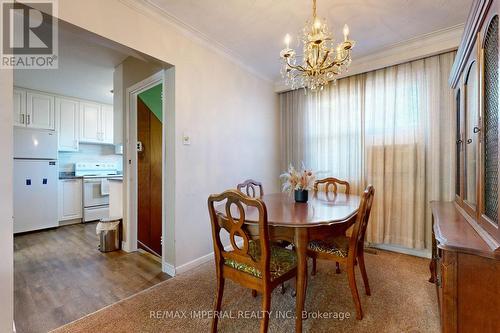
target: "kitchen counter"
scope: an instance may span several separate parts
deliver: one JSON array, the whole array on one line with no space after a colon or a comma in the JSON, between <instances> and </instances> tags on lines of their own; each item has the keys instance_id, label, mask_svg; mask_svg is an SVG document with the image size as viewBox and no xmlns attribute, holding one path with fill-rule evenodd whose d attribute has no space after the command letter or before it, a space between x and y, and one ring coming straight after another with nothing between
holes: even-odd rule
<instances>
[{"instance_id":1,"label":"kitchen counter","mask_svg":"<svg viewBox=\"0 0 500 333\"><path fill-rule=\"evenodd\" d=\"M123 180L123 176L118 176L120 177L112 177L108 178L108 181L113 181L122 182Z\"/></svg>"},{"instance_id":2,"label":"kitchen counter","mask_svg":"<svg viewBox=\"0 0 500 333\"><path fill-rule=\"evenodd\" d=\"M59 174L59 178L60 180L69 179L74 179L93 178L108 178L108 180L114 180L121 181L123 177L123 175L119 175L99 176L76 176L74 172L60 172Z\"/></svg>"},{"instance_id":3,"label":"kitchen counter","mask_svg":"<svg viewBox=\"0 0 500 333\"><path fill-rule=\"evenodd\" d=\"M60 174L59 178L60 180L71 179L81 179L84 177L78 176L61 176Z\"/></svg>"}]
</instances>

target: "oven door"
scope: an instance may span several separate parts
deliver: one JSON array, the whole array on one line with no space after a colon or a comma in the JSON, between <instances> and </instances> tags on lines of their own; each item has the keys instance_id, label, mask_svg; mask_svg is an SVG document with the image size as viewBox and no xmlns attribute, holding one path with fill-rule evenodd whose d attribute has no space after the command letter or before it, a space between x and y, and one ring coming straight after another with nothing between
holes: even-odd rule
<instances>
[{"instance_id":1,"label":"oven door","mask_svg":"<svg viewBox=\"0 0 500 333\"><path fill-rule=\"evenodd\" d=\"M109 205L109 195L101 195L101 181L100 177L95 179L84 179L84 190L83 188L84 198L83 202L85 208L92 207L100 206Z\"/></svg>"}]
</instances>

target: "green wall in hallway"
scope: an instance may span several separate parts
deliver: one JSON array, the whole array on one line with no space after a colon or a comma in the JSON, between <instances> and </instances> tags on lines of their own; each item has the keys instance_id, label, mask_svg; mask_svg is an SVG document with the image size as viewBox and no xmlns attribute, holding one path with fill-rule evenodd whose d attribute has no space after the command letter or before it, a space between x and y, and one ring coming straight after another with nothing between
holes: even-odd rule
<instances>
[{"instance_id":1,"label":"green wall in hallway","mask_svg":"<svg viewBox=\"0 0 500 333\"><path fill-rule=\"evenodd\" d=\"M162 85L161 83L139 94L138 96L162 123Z\"/></svg>"}]
</instances>

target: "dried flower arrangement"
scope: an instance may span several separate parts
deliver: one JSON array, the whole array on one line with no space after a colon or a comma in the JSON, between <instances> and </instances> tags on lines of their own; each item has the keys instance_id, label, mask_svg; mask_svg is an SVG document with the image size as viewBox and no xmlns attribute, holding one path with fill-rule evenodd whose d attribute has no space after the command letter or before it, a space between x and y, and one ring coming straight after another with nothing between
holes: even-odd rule
<instances>
[{"instance_id":1,"label":"dried flower arrangement","mask_svg":"<svg viewBox=\"0 0 500 333\"><path fill-rule=\"evenodd\" d=\"M294 168L294 166L290 163L288 170L280 176L280 179L284 180L283 186L282 188L283 192L287 192L291 194L297 190L308 191L313 189L316 178L315 173L311 170L307 170L303 162L302 167L300 171Z\"/></svg>"}]
</instances>

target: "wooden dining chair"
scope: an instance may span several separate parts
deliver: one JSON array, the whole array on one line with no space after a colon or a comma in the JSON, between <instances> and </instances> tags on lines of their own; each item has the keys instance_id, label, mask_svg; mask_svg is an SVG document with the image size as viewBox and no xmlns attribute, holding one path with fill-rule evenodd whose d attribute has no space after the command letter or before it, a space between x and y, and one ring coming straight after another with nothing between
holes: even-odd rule
<instances>
[{"instance_id":1,"label":"wooden dining chair","mask_svg":"<svg viewBox=\"0 0 500 333\"><path fill-rule=\"evenodd\" d=\"M350 184L346 181L342 180L332 177L327 177L329 178L319 179L321 180L316 180L314 184L314 190L317 191L319 190L320 186L322 186L325 192L329 192L330 187L334 188L333 189L333 192L337 193L338 188L338 184L344 186L344 193L349 195L350 191Z\"/></svg>"},{"instance_id":2,"label":"wooden dining chair","mask_svg":"<svg viewBox=\"0 0 500 333\"><path fill-rule=\"evenodd\" d=\"M221 309L225 280L229 279L245 287L258 291L262 294L262 307L263 315L260 326L260 333L267 332L269 321L269 314L271 302L271 291L284 282L296 276L297 270L297 258L295 252L287 249L270 244L267 217L267 210L265 204L261 199L249 197L236 190L227 190L221 194L210 195L208 199L208 207L211 220L217 279L217 285L214 310L217 314ZM258 238L252 238L247 231L245 220L246 212L251 209L258 211ZM222 229L228 232L232 250L227 251L222 244L220 234ZM211 332L217 332L218 316L214 316L212 321ZM215 205L224 205L225 215L216 213ZM237 243L236 237L241 238L242 243Z\"/></svg>"},{"instance_id":3,"label":"wooden dining chair","mask_svg":"<svg viewBox=\"0 0 500 333\"><path fill-rule=\"evenodd\" d=\"M243 183L237 184L237 190L247 194L246 195L254 198L257 197L262 198L264 194L262 183L251 179L246 179ZM258 197L257 195L256 188L258 188L259 192Z\"/></svg>"},{"instance_id":4,"label":"wooden dining chair","mask_svg":"<svg viewBox=\"0 0 500 333\"><path fill-rule=\"evenodd\" d=\"M350 194L350 186L349 182L333 177L328 177L320 180L316 180L314 184L314 191L318 191L322 186L325 193L329 192L330 188L332 188L332 192L337 193L339 185L344 186L344 194ZM311 275L316 275L317 269L317 265L316 258L312 257L312 271ZM336 273L339 274L341 273L340 266L339 262L336 262ZM341 231L344 233L345 235L345 231Z\"/></svg>"},{"instance_id":5,"label":"wooden dining chair","mask_svg":"<svg viewBox=\"0 0 500 333\"><path fill-rule=\"evenodd\" d=\"M251 179L246 179L243 183L237 184L237 190L253 198L261 198L264 194L262 183ZM282 240L276 240L272 242L275 245L286 248L290 243L286 241ZM286 290L283 282L281 285L280 293L284 294ZM252 290L252 296L254 297L258 296L255 290ZM256 187L258 190L258 197L257 194Z\"/></svg>"},{"instance_id":6,"label":"wooden dining chair","mask_svg":"<svg viewBox=\"0 0 500 333\"><path fill-rule=\"evenodd\" d=\"M370 296L370 289L364 261L364 242L366 230L374 197L374 188L370 184L363 193L351 236L338 236L328 240L313 240L308 243L308 256L314 258L330 260L342 263L346 266L348 276L349 284L354 301L357 313L356 319L362 319L363 315L355 278L355 266L358 262L365 287L366 294Z\"/></svg>"}]
</instances>

